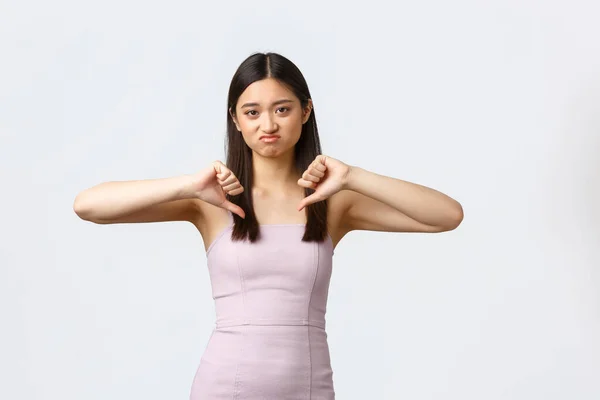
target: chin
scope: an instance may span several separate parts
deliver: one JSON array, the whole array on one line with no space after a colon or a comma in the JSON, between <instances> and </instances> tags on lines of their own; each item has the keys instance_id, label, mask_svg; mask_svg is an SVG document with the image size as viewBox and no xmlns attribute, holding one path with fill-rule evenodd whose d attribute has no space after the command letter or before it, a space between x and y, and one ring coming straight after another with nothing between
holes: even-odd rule
<instances>
[{"instance_id":1,"label":"chin","mask_svg":"<svg viewBox=\"0 0 600 400\"><path fill-rule=\"evenodd\" d=\"M277 146L265 146L267 147L262 147L258 149L254 149L253 151L263 157L270 158L276 158L282 156L291 151L294 152L294 147L289 148L285 148Z\"/></svg>"},{"instance_id":2,"label":"chin","mask_svg":"<svg viewBox=\"0 0 600 400\"><path fill-rule=\"evenodd\" d=\"M280 156L286 152L284 152L278 149L262 149L261 151L257 151L257 153L266 158L276 158Z\"/></svg>"}]
</instances>

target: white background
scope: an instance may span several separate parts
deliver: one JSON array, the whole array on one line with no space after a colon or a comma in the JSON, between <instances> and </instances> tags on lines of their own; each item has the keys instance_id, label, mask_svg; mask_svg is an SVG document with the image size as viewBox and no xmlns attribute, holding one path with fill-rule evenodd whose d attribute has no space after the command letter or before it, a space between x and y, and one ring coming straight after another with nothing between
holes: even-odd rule
<instances>
[{"instance_id":1,"label":"white background","mask_svg":"<svg viewBox=\"0 0 600 400\"><path fill-rule=\"evenodd\" d=\"M0 275L0 398L14 400L185 399L215 320L202 239L190 223L96 225L78 219L71 207L77 192L103 181L156 178L195 172L224 155L226 97L230 79L240 62L255 51L276 51L291 59L304 73L313 96L324 153L367 170L434 187L461 201L466 215L458 230L435 235L352 231L336 248L327 319L336 393L338 399L585 400L600 399L600 156L600 7L592 1L452 1L339 3L329 2L159 2L3 1L0 6L0 180L2 187Z\"/></svg>"}]
</instances>

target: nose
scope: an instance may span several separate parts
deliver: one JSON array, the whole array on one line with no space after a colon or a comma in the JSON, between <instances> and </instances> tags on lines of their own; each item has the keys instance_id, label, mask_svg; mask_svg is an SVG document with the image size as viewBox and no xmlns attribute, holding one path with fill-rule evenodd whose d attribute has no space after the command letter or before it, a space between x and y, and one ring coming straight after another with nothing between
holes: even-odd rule
<instances>
[{"instance_id":1,"label":"nose","mask_svg":"<svg viewBox=\"0 0 600 400\"><path fill-rule=\"evenodd\" d=\"M269 113L264 113L264 118L262 122L262 130L266 133L270 133L276 131L278 127L274 120L274 116L273 118Z\"/></svg>"}]
</instances>

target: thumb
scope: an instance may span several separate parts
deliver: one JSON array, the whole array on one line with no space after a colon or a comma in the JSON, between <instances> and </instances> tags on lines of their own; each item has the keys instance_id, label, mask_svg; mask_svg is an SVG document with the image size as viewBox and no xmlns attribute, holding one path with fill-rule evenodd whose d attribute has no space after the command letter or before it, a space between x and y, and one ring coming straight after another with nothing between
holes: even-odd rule
<instances>
[{"instance_id":1,"label":"thumb","mask_svg":"<svg viewBox=\"0 0 600 400\"><path fill-rule=\"evenodd\" d=\"M300 203L298 207L298 211L300 211L304 208L309 205L317 202L321 200L320 199L316 193L314 193L304 198Z\"/></svg>"},{"instance_id":2,"label":"thumb","mask_svg":"<svg viewBox=\"0 0 600 400\"><path fill-rule=\"evenodd\" d=\"M222 204L222 208L224 208L238 215L242 218L245 218L245 213L243 209L227 200L224 200L226 201Z\"/></svg>"}]
</instances>

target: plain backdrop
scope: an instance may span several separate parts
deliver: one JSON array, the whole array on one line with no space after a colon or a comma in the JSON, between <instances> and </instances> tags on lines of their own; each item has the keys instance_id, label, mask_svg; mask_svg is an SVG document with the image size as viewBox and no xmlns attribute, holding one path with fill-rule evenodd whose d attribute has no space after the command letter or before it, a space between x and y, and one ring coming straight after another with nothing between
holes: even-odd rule
<instances>
[{"instance_id":1,"label":"plain backdrop","mask_svg":"<svg viewBox=\"0 0 600 400\"><path fill-rule=\"evenodd\" d=\"M77 192L104 181L156 178L192 173L224 157L226 94L236 67L254 51L278 51L300 67L312 93L324 154L374 172L433 187L461 201L466 217L456 231L437 234L350 232L336 248L327 316L336 398L343 400L409 399L414 400L590 400L600 398L600 43L599 4L593 1L544 1L522 0L387 2L175 2L92 1L0 2L0 182L2 189L0 216L0 398L15 400L186 399L215 318L204 249L199 233L188 223L97 225L80 220L71 209Z\"/></svg>"}]
</instances>

